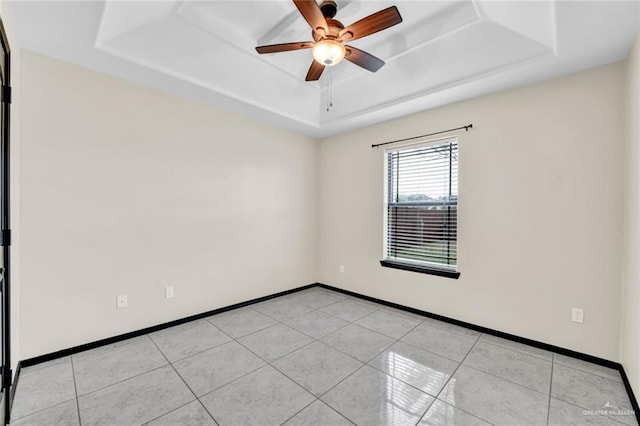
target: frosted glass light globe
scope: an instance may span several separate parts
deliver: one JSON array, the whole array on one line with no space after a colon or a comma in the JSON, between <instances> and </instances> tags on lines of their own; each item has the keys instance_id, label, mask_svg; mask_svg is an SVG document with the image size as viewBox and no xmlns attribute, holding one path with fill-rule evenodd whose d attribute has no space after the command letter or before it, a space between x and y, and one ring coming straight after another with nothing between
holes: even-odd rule
<instances>
[{"instance_id":1,"label":"frosted glass light globe","mask_svg":"<svg viewBox=\"0 0 640 426\"><path fill-rule=\"evenodd\" d=\"M328 39L317 42L312 49L312 53L315 60L319 63L326 66L332 66L342 61L345 55L345 47L340 42L333 40Z\"/></svg>"}]
</instances>

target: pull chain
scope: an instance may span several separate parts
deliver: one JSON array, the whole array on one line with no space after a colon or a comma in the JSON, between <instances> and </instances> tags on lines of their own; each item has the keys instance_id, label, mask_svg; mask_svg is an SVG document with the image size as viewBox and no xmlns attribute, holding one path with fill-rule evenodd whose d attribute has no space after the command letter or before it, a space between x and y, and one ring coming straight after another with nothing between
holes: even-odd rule
<instances>
[{"instance_id":1,"label":"pull chain","mask_svg":"<svg viewBox=\"0 0 640 426\"><path fill-rule=\"evenodd\" d=\"M329 68L329 86L327 90L327 106L326 110L328 113L330 109L333 105L332 101L333 85L333 68Z\"/></svg>"}]
</instances>

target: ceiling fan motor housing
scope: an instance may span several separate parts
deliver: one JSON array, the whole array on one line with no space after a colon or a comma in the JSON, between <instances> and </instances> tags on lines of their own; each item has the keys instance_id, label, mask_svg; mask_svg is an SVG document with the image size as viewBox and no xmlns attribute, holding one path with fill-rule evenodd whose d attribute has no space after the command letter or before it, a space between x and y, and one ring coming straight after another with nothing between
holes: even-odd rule
<instances>
[{"instance_id":1,"label":"ceiling fan motor housing","mask_svg":"<svg viewBox=\"0 0 640 426\"><path fill-rule=\"evenodd\" d=\"M344 29L344 25L339 21L331 18L327 18L326 20L328 31L325 35L324 29L317 30L312 32L313 39L317 42L323 39L338 39L340 30Z\"/></svg>"},{"instance_id":2,"label":"ceiling fan motor housing","mask_svg":"<svg viewBox=\"0 0 640 426\"><path fill-rule=\"evenodd\" d=\"M332 18L336 15L337 11L337 5L335 1L331 0L325 0L320 4L320 9L322 13L325 18Z\"/></svg>"}]
</instances>

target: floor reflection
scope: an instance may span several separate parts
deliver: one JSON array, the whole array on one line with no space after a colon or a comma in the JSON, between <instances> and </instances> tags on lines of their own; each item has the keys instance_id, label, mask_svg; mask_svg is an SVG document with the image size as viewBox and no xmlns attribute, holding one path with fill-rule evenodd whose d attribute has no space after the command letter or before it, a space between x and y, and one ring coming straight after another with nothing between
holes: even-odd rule
<instances>
[{"instance_id":1,"label":"floor reflection","mask_svg":"<svg viewBox=\"0 0 640 426\"><path fill-rule=\"evenodd\" d=\"M383 415L387 420L386 424L414 424L423 413L425 408L433 398L425 393L418 393L407 384L387 376L386 403L384 407L386 411ZM448 375L413 360L396 352L391 351L386 354L386 361L388 369L392 376L403 381L411 381L415 384L417 379L421 389L428 390L435 396L449 377Z\"/></svg>"},{"instance_id":2,"label":"floor reflection","mask_svg":"<svg viewBox=\"0 0 640 426\"><path fill-rule=\"evenodd\" d=\"M436 396L449 377L449 375L445 373L428 366L424 365L397 352L389 351L386 356L386 362L389 374L401 380L412 384L422 390L434 396Z\"/></svg>"}]
</instances>

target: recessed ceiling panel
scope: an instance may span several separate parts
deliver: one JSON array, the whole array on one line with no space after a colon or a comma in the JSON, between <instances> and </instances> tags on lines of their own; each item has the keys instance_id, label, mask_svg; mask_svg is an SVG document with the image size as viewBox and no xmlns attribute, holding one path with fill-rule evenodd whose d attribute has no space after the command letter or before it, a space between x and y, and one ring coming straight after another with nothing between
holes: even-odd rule
<instances>
[{"instance_id":1,"label":"recessed ceiling panel","mask_svg":"<svg viewBox=\"0 0 640 426\"><path fill-rule=\"evenodd\" d=\"M99 31L101 40L103 41L111 39L148 24L166 17L173 13L177 5L172 2L142 2L136 1L128 2L120 1L118 2L109 2L105 4Z\"/></svg>"},{"instance_id":2,"label":"recessed ceiling panel","mask_svg":"<svg viewBox=\"0 0 640 426\"><path fill-rule=\"evenodd\" d=\"M214 90L255 106L301 121L315 125L317 121L318 113L316 102L318 95L317 89L307 84L301 79L294 78L271 66L264 67L261 60L251 53L240 50L235 46L208 33L178 18L174 15L145 25L120 36L100 43L99 48L121 58L153 68L199 85L204 89Z\"/></svg>"},{"instance_id":3,"label":"recessed ceiling panel","mask_svg":"<svg viewBox=\"0 0 640 426\"><path fill-rule=\"evenodd\" d=\"M311 62L310 49L262 56L255 51L256 45L311 40L311 30L290 0L207 1L195 0L140 1L4 1L3 13L14 25L19 46L144 85L244 114L319 137L479 95L531 83L624 59L640 28L640 1L560 1L556 0L508 1L476 0L438 1L383 0L379 1L339 0L337 17L345 26L390 5L396 5L405 21L386 30L352 42L352 46L369 52L387 63L375 74L345 61L325 71L318 82L303 81ZM327 94L333 93L333 108L326 112Z\"/></svg>"},{"instance_id":4,"label":"recessed ceiling panel","mask_svg":"<svg viewBox=\"0 0 640 426\"><path fill-rule=\"evenodd\" d=\"M231 41L240 46L252 48L254 44L271 26L297 10L291 1L265 1L259 2L237 1L213 1L185 0L176 11L179 16L205 30ZM301 24L306 23L302 20Z\"/></svg>"},{"instance_id":5,"label":"recessed ceiling panel","mask_svg":"<svg viewBox=\"0 0 640 426\"><path fill-rule=\"evenodd\" d=\"M555 1L547 0L541 0L534 2L502 1L484 0L477 0L476 4L483 18L492 21L521 34L539 43L547 46L555 50L556 46L555 27L555 9L556 5Z\"/></svg>"},{"instance_id":6,"label":"recessed ceiling panel","mask_svg":"<svg viewBox=\"0 0 640 426\"><path fill-rule=\"evenodd\" d=\"M489 21L481 21L434 43L427 44L389 63L375 75L361 75L356 79L334 83L333 91L333 107L329 112L325 110L320 113L321 122L327 122L333 119L365 113L371 110L403 102L413 97L424 96L457 85L462 84L500 72L504 68L514 67L539 56L553 53L551 49L507 28ZM347 95L355 92L368 93L367 104L363 104L358 99Z\"/></svg>"},{"instance_id":7,"label":"recessed ceiling panel","mask_svg":"<svg viewBox=\"0 0 640 426\"><path fill-rule=\"evenodd\" d=\"M423 48L430 43L436 43L447 38L457 31L462 31L469 25L480 20L471 2L467 1L458 2L437 2L429 3L428 13L425 14L426 9L422 3L414 2L408 2L400 4L400 10L404 17L403 22L395 28L395 32L383 32L349 43L353 46L366 51L380 58L388 64L405 55ZM348 79L357 79L371 73L360 68L349 64L350 66L337 67L333 70L333 83L342 82ZM326 78L323 82L325 88L330 82ZM377 72L382 73L384 68Z\"/></svg>"}]
</instances>

